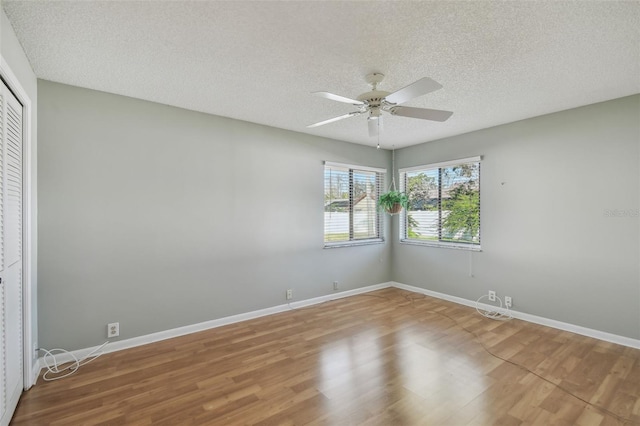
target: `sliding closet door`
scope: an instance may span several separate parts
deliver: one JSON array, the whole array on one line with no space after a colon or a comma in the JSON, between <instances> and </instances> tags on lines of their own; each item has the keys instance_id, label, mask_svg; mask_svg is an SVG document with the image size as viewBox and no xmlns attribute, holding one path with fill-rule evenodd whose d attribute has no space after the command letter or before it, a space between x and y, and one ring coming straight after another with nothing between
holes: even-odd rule
<instances>
[{"instance_id":1,"label":"sliding closet door","mask_svg":"<svg viewBox=\"0 0 640 426\"><path fill-rule=\"evenodd\" d=\"M22 125L22 106L2 81L0 89L0 151L0 169L0 186L1 190L0 205L0 279L0 293L2 297L2 327L1 331L2 345L0 358L2 362L2 410L0 417L0 424L7 424L13 413L23 389L22 298Z\"/></svg>"}]
</instances>

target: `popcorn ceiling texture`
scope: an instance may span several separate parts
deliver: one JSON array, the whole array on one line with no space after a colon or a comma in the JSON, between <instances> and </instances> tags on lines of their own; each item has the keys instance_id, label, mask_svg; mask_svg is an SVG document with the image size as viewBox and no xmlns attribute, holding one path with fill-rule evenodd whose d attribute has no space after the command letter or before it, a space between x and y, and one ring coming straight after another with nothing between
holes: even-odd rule
<instances>
[{"instance_id":1,"label":"popcorn ceiling texture","mask_svg":"<svg viewBox=\"0 0 640 426\"><path fill-rule=\"evenodd\" d=\"M378 89L392 92L426 75L441 83L445 88L405 104L411 106L455 111L447 122L440 123L386 115L380 144L386 148L407 146L640 92L640 2L235 2L3 1L3 6L38 78L129 96L203 112L346 141L375 146L377 142L368 136L365 115L307 130L306 125L355 110L352 106L310 96L310 92L323 90L353 98L370 89L363 77L374 70L387 76Z\"/></svg>"}]
</instances>

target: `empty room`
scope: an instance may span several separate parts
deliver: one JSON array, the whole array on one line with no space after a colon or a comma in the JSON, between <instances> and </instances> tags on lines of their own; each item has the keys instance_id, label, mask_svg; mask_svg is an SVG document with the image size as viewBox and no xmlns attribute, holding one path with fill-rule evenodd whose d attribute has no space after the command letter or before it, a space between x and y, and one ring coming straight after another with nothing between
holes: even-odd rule
<instances>
[{"instance_id":1,"label":"empty room","mask_svg":"<svg viewBox=\"0 0 640 426\"><path fill-rule=\"evenodd\" d=\"M0 33L0 366L0 425L640 425L640 1L27 1L1 0Z\"/></svg>"}]
</instances>

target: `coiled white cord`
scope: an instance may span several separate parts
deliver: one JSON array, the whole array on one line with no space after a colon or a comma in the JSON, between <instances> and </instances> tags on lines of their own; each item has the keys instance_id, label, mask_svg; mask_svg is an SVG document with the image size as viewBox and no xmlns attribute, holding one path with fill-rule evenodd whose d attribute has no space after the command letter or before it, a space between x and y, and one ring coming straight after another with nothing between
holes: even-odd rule
<instances>
[{"instance_id":1,"label":"coiled white cord","mask_svg":"<svg viewBox=\"0 0 640 426\"><path fill-rule=\"evenodd\" d=\"M496 306L494 310L480 310L480 304L481 300L489 298L489 295L482 295L476 302L476 311L481 315L487 318L495 320L504 321L511 320L513 317L509 308L507 307L503 307L503 303L501 299L496 295L496 300L500 303L500 307Z\"/></svg>"},{"instance_id":2,"label":"coiled white cord","mask_svg":"<svg viewBox=\"0 0 640 426\"><path fill-rule=\"evenodd\" d=\"M45 353L43 360L47 370L42 376L44 381L52 381L67 377L73 374L83 365L87 364L101 356L104 352L99 352L110 342L106 341L83 358L79 359L72 353L63 349L58 348L49 350L43 349L38 350ZM60 367L55 355L66 354L72 358L72 361L62 363L62 365L69 363L66 367Z\"/></svg>"}]
</instances>

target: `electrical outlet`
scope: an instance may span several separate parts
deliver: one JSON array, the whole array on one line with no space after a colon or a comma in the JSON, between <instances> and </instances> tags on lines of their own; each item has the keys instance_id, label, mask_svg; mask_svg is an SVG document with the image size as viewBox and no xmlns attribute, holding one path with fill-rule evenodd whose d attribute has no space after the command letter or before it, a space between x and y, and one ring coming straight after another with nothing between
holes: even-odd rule
<instances>
[{"instance_id":1,"label":"electrical outlet","mask_svg":"<svg viewBox=\"0 0 640 426\"><path fill-rule=\"evenodd\" d=\"M39 352L38 346L36 341L35 343L34 341L33 346L33 357L34 359L38 358Z\"/></svg>"},{"instance_id":2,"label":"electrical outlet","mask_svg":"<svg viewBox=\"0 0 640 426\"><path fill-rule=\"evenodd\" d=\"M337 281L333 281L333 288L334 290L338 290L339 288L339 282Z\"/></svg>"},{"instance_id":3,"label":"electrical outlet","mask_svg":"<svg viewBox=\"0 0 640 426\"><path fill-rule=\"evenodd\" d=\"M496 292L490 290L488 293L488 297L489 301L496 301Z\"/></svg>"},{"instance_id":4,"label":"electrical outlet","mask_svg":"<svg viewBox=\"0 0 640 426\"><path fill-rule=\"evenodd\" d=\"M107 326L107 337L109 338L114 337L118 337L119 335L119 323L117 322L115 323L109 323Z\"/></svg>"},{"instance_id":5,"label":"electrical outlet","mask_svg":"<svg viewBox=\"0 0 640 426\"><path fill-rule=\"evenodd\" d=\"M291 300L293 298L293 294L292 289L288 289L286 292L286 298L287 300Z\"/></svg>"},{"instance_id":6,"label":"electrical outlet","mask_svg":"<svg viewBox=\"0 0 640 426\"><path fill-rule=\"evenodd\" d=\"M505 296L505 305L507 308L511 308L512 306L512 298L509 296Z\"/></svg>"}]
</instances>

